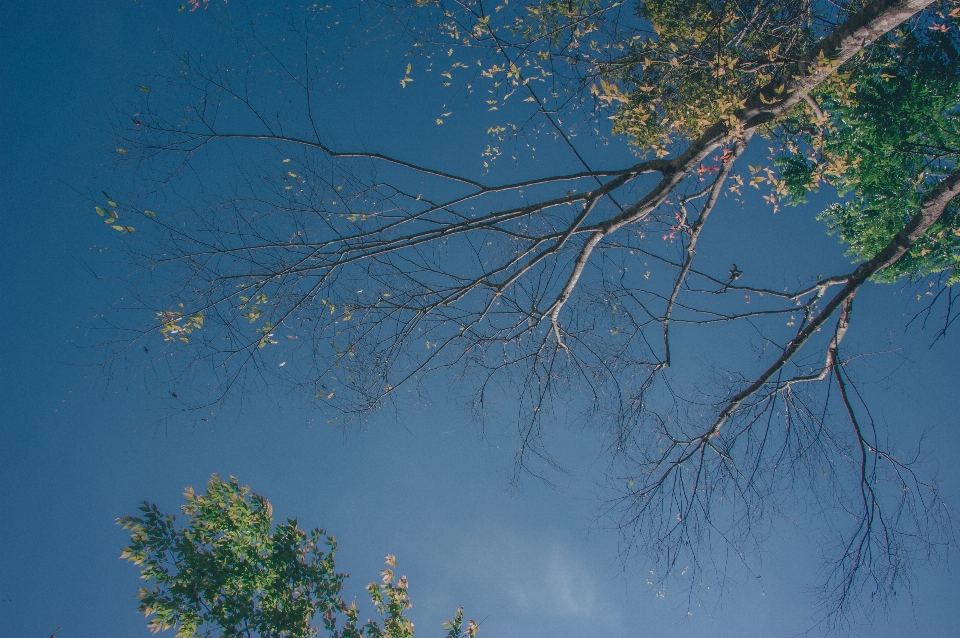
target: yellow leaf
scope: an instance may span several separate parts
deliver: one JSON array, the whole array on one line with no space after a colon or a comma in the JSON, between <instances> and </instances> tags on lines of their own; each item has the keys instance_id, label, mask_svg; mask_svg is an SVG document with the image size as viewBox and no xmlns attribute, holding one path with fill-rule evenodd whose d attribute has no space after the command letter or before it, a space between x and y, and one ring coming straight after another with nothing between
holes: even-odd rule
<instances>
[{"instance_id":1,"label":"yellow leaf","mask_svg":"<svg viewBox=\"0 0 960 638\"><path fill-rule=\"evenodd\" d=\"M105 215L105 213L103 209L98 206L95 206L95 209L98 215L102 217L106 216Z\"/></svg>"},{"instance_id":2,"label":"yellow leaf","mask_svg":"<svg viewBox=\"0 0 960 638\"><path fill-rule=\"evenodd\" d=\"M152 211L148 210L145 210L144 212L147 216L154 217L156 216L156 213Z\"/></svg>"}]
</instances>

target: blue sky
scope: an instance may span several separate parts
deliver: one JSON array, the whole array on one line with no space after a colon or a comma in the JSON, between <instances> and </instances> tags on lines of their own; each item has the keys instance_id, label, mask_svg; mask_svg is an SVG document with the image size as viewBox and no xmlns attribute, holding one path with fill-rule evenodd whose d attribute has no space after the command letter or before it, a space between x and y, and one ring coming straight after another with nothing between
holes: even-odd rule
<instances>
[{"instance_id":1,"label":"blue sky","mask_svg":"<svg viewBox=\"0 0 960 638\"><path fill-rule=\"evenodd\" d=\"M203 15L176 12L176 2L116 0L109 2L3 3L0 97L0 210L5 230L0 275L8 328L0 346L0 635L30 637L147 636L146 622L135 613L136 569L118 558L126 536L113 522L147 499L172 512L180 503L184 485L203 486L211 473L232 474L272 501L277 517L298 517L302 527L323 526L340 541L339 567L352 574L351 591L363 603L362 586L376 577L386 553L394 553L411 582L414 620L421 635L440 635L440 623L462 603L468 616L482 622L480 636L790 636L809 629L815 618L806 586L816 581L820 549L804 526L803 513L778 522L747 570L733 566L726 584L714 585L690 606L682 576L668 582L662 597L647 584L644 560L618 561L619 536L598 513L607 461L595 431L569 422L551 428L546 442L570 471L552 487L527 476L514 488L511 423L492 417L481 429L456 393L440 387L426 399L344 432L330 430L321 411L281 388L267 389L223 408L211 420L163 418L179 405L136 366L108 371L88 364L98 359L88 348L104 341L103 317L124 304L130 280L115 268L119 238L96 221L87 198L114 183L110 117L150 73L167 64L161 41L204 43L210 23ZM960 443L957 418L956 334L928 350L931 333L903 329L911 292L873 284L857 296L858 322L848 339L866 351L893 351L861 371L877 414L906 447L925 431L926 470L938 474L950 503L960 504L960 485L952 452ZM389 42L356 52L349 62L354 81L329 93L330 127L340 137L450 169L477 171L486 125L480 114L435 125L444 97L434 88L398 85L404 64L381 51ZM812 219L825 196L772 216L760 206L731 206L700 252L714 265L729 263L734 243L743 270L780 269L783 279L813 262L832 272L847 267L842 248ZM960 592L958 577L943 563L917 568L914 589L852 633L867 636L952 635ZM601 156L623 161L630 153L615 145ZM696 368L702 345L692 343L687 350Z\"/></svg>"}]
</instances>

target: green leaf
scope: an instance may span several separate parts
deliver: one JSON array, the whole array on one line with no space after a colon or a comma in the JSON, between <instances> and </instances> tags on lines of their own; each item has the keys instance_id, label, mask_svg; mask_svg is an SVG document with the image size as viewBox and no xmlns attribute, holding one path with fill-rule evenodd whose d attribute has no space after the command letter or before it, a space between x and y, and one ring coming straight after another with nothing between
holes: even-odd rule
<instances>
[{"instance_id":1,"label":"green leaf","mask_svg":"<svg viewBox=\"0 0 960 638\"><path fill-rule=\"evenodd\" d=\"M150 92L151 89L147 87L142 85L138 85L138 89L143 92Z\"/></svg>"}]
</instances>

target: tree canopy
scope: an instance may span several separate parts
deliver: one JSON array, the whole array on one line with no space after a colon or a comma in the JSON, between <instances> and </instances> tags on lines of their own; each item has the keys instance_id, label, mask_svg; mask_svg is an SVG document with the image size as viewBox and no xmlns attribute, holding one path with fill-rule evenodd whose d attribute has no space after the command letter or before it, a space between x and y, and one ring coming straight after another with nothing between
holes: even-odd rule
<instances>
[{"instance_id":1,"label":"tree canopy","mask_svg":"<svg viewBox=\"0 0 960 638\"><path fill-rule=\"evenodd\" d=\"M266 12L250 22L216 13L225 41L222 57L176 52L175 69L152 79L119 122L119 154L146 185L97 209L149 267L150 285L141 307L153 321L137 338L160 341L173 375L195 374L199 363L210 363L189 399L193 409L207 409L252 380L275 379L304 389L331 422L365 417L437 375L456 375L480 412L507 404L516 424L518 470L541 475L553 461L540 436L572 396L597 425L611 452L609 514L625 535L627 551L642 553L664 579L681 560L707 570L710 538L748 554L756 524L778 512L783 492L822 494L821 511L843 530L822 591L827 615L842 613L864 593L893 595L908 574L911 557L934 554L949 539L952 522L934 482L881 445L876 425L856 386L843 342L853 319L853 298L868 281L920 280L937 293L916 314L943 312L942 337L956 317L952 291L958 260L958 7L924 0L825 3L703 0L528 2L495 4L439 0L372 7L403 25L412 51L398 84L410 92L428 71L451 90L481 95L486 113L504 118L492 127L476 173L467 175L368 148L341 148L322 118L323 83L330 66L324 35L344 18L323 7ZM848 196L820 214L858 263L847 272L786 282L766 273L695 265L711 213L757 189L772 215L823 184ZM730 326L745 351L728 357L707 385L691 382L676 353L718 325ZM568 162L550 172L488 182L508 154L519 167L546 145ZM597 158L620 138L636 156L623 166L597 169ZM767 144L766 160L743 171L738 160L758 144ZM149 224L150 235L125 224L136 214Z\"/></svg>"},{"instance_id":2,"label":"tree canopy","mask_svg":"<svg viewBox=\"0 0 960 638\"><path fill-rule=\"evenodd\" d=\"M141 576L153 586L139 588L139 611L150 618L149 626L154 633L176 627L178 637L253 636L276 638L304 638L321 634L321 629L332 638L414 638L414 626L404 612L411 607L406 576L395 577L396 559L390 555L380 583L373 582L366 588L382 620L361 621L357 604L345 602L340 595L346 575L335 571L336 540L319 527L307 533L299 529L296 518L275 526L269 501L232 477L227 482L213 474L204 495L187 488L182 509L187 518L186 527L178 528L174 515L163 514L154 503L143 502L140 517L123 516L116 522L131 532L131 543L120 556L141 567ZM445 626L448 638L474 638L478 626L471 620L464 626L461 607Z\"/></svg>"},{"instance_id":3,"label":"tree canopy","mask_svg":"<svg viewBox=\"0 0 960 638\"><path fill-rule=\"evenodd\" d=\"M833 204L820 216L849 248L849 253L860 261L872 258L916 213L924 196L954 170L959 147L957 110L960 85L956 31L933 31L938 37L922 39L911 33L893 40L864 58L848 76L855 93L841 98L829 91L815 96L820 99L824 133L803 135L809 158L794 143L791 154L780 159L786 189L795 200L804 201L807 192L825 181L844 193L853 192L853 200ZM948 270L948 286L960 280L956 267L960 258L955 202L950 204L940 218L908 253L876 275L878 279L893 283L903 276L920 277Z\"/></svg>"}]
</instances>

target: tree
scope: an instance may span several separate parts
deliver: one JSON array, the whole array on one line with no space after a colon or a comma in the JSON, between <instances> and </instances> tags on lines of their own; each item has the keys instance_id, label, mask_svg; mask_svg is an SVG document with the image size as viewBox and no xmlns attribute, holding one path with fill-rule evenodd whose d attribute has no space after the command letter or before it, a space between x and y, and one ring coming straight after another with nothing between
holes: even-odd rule
<instances>
[{"instance_id":1,"label":"tree","mask_svg":"<svg viewBox=\"0 0 960 638\"><path fill-rule=\"evenodd\" d=\"M155 225L156 251L139 248L155 285L144 304L156 322L141 338L163 337L169 348L192 349L185 371L206 360L219 382L198 408L220 401L252 371L300 384L328 411L361 417L434 373L459 374L479 411L509 395L517 415L517 468L540 474L533 461L553 462L539 442L547 412L570 396L585 397L612 453L610 513L625 534L628 550L643 550L663 578L681 561L707 570L703 545L715 536L743 556L758 522L776 510L784 492L823 494L827 514L844 512L843 537L824 588L825 613L837 618L863 593L894 595L912 557L935 554L949 536L950 519L935 485L882 446L840 346L852 320L854 295L869 281L927 277L937 292L927 314L946 298L943 335L953 320L953 269L957 261L957 10L925 0L841 3L675 0L630 3L580 0L505 4L492 11L481 3L416 3L393 7L414 35L413 50L453 86L455 74L479 71L461 86L488 87L486 104L523 117L492 126L483 164L493 171L510 143L551 137L577 164L570 171L494 184L371 151L338 151L320 125L316 103L325 65L315 35L336 20L318 7L301 16L265 14L250 30L222 22L241 64L181 54L167 92L145 91L121 131L122 156L154 180L141 201L109 202L109 222L138 213ZM862 263L846 272L784 287L736 268L711 273L694 267L698 244L718 201L760 187L772 211L825 182L856 195L823 215ZM676 383L676 332L723 323L745 326L760 336L764 353L754 361L731 360L707 392L701 384ZM595 169L574 138L609 118L642 158L621 168ZM736 163L756 135L769 138L770 160L741 175ZM233 180L209 181L203 172L231 167ZM414 81L411 62L399 83ZM270 45L274 27L286 31Z\"/></svg>"},{"instance_id":2,"label":"tree","mask_svg":"<svg viewBox=\"0 0 960 638\"><path fill-rule=\"evenodd\" d=\"M413 638L414 625L403 613L411 607L405 575L395 579L396 558L388 555L381 585L375 582L366 587L383 621L369 620L361 626L356 603L347 604L340 595L346 575L335 571L336 540L319 527L307 533L299 529L295 518L274 527L270 503L234 477L225 482L214 473L203 496L187 486L182 510L189 519L185 528L177 529L175 516L161 513L156 505L145 501L140 508L143 517L122 517L116 522L131 531L131 543L120 556L142 567L140 575L154 586L139 588L140 612L153 617L148 624L153 633L176 627L178 637L223 636L247 636L305 638L321 632L313 623L319 615L324 631L334 638ZM478 627L471 619L464 628L461 607L454 618L445 625L448 638L474 638ZM339 614L346 619L338 629Z\"/></svg>"}]
</instances>

